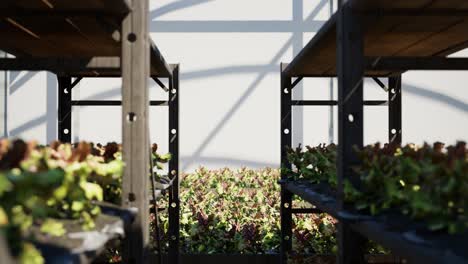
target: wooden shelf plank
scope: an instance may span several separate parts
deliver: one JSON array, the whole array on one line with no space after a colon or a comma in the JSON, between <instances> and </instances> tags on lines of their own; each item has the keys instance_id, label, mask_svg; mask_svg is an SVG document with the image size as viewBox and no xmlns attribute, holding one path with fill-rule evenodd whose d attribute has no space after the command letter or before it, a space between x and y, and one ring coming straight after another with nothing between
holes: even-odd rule
<instances>
[{"instance_id":1,"label":"wooden shelf plank","mask_svg":"<svg viewBox=\"0 0 468 264\"><path fill-rule=\"evenodd\" d=\"M101 56L120 56L120 43L112 38L112 33L102 27L96 18L90 17L67 18L53 17L46 18L40 21L36 18L28 17L22 17L20 18L9 18L10 25L17 28L17 30L29 35L35 36L37 42L41 42L45 46L49 46L52 51L54 56L59 57L90 57L98 55ZM46 57L51 51L43 54L31 45L24 49L25 52L36 57ZM21 43L25 40L21 39L17 39L16 43ZM118 32L118 27L114 27L113 30Z\"/></svg>"},{"instance_id":2,"label":"wooden shelf plank","mask_svg":"<svg viewBox=\"0 0 468 264\"><path fill-rule=\"evenodd\" d=\"M87 17L77 17L65 18L50 16L52 17L9 17L0 19L0 25L2 40L7 40L0 43L0 48L16 56L53 57L76 57L109 56L120 56L120 52L121 48L117 32L121 29L116 20L113 25L111 22L106 23L105 18Z\"/></svg>"},{"instance_id":3,"label":"wooden shelf plank","mask_svg":"<svg viewBox=\"0 0 468 264\"><path fill-rule=\"evenodd\" d=\"M468 2L463 0L436 0L428 7L435 9L440 8L444 9L449 8L454 8L458 10L468 10Z\"/></svg>"},{"instance_id":4,"label":"wooden shelf plank","mask_svg":"<svg viewBox=\"0 0 468 264\"><path fill-rule=\"evenodd\" d=\"M21 30L14 26L10 22L6 20L0 19L0 30L2 38L0 45L0 49L17 56L31 56L31 53L34 52L40 54L44 56L51 56L54 54L54 50L49 43L42 41L33 35Z\"/></svg>"},{"instance_id":5,"label":"wooden shelf plank","mask_svg":"<svg viewBox=\"0 0 468 264\"><path fill-rule=\"evenodd\" d=\"M381 10L412 9L416 10L425 9L443 9L464 10L468 10L468 5L467 1L463 0L410 0L412 1L404 0L394 0L390 1L386 0L350 0L351 7L355 8L359 10L374 10L378 9Z\"/></svg>"},{"instance_id":6,"label":"wooden shelf plank","mask_svg":"<svg viewBox=\"0 0 468 264\"><path fill-rule=\"evenodd\" d=\"M4 13L13 11L18 12L18 11L51 12L73 12L71 11L90 12L105 14L122 15L127 14L130 10L130 6L128 0L52 0L2 0L0 3L0 12Z\"/></svg>"},{"instance_id":7,"label":"wooden shelf plank","mask_svg":"<svg viewBox=\"0 0 468 264\"><path fill-rule=\"evenodd\" d=\"M350 0L351 7L362 10L386 9L419 9L425 7L433 1L431 0L413 0L409 1L405 0L395 0L391 1L385 0Z\"/></svg>"},{"instance_id":8,"label":"wooden shelf plank","mask_svg":"<svg viewBox=\"0 0 468 264\"><path fill-rule=\"evenodd\" d=\"M99 56L115 56L120 57L122 53L120 32L123 15L131 11L127 0L10 0L0 2L0 33L2 37L0 44L0 49L18 57L25 57L43 58L47 57L60 58L89 58ZM172 70L163 57L152 40L150 53L151 63L151 76L168 77L172 75ZM68 73L77 76L121 76L120 66L119 69L111 69L99 71L94 70L73 72Z\"/></svg>"},{"instance_id":9,"label":"wooden shelf plank","mask_svg":"<svg viewBox=\"0 0 468 264\"><path fill-rule=\"evenodd\" d=\"M364 56L369 57L390 57L394 56L405 57L418 57L447 56L468 47L468 10L466 1L459 0L443 1L429 1L425 0L409 1L404 0L398 1L385 1L351 0L346 4L353 6L360 15L364 29ZM334 14L325 24L306 46L293 60L284 71L290 77L303 76L336 76L336 20L337 14ZM388 76L397 72L387 71L378 71L366 70L366 76Z\"/></svg>"},{"instance_id":10,"label":"wooden shelf plank","mask_svg":"<svg viewBox=\"0 0 468 264\"><path fill-rule=\"evenodd\" d=\"M118 39L120 38L120 25L114 20L103 17L78 17L66 18L54 17L44 18L40 23L37 18L27 17L15 18L11 18L0 20L0 33L2 37L0 44L1 49L20 58L25 57L43 58L50 57L56 58L83 59L97 56L116 57L121 57L121 43ZM172 75L172 68L166 61L153 41L151 40L150 45L151 75L159 77L168 77ZM100 70L92 69L88 70L73 71L66 73L75 76L108 76L121 77L120 65L114 69L104 69Z\"/></svg>"}]
</instances>

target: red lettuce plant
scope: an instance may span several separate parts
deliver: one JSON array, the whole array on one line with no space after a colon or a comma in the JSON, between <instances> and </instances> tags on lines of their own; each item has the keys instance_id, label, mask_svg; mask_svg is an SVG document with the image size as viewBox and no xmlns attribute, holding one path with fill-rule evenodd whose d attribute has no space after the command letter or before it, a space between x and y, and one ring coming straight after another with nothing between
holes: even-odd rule
<instances>
[{"instance_id":1,"label":"red lettuce plant","mask_svg":"<svg viewBox=\"0 0 468 264\"><path fill-rule=\"evenodd\" d=\"M183 175L181 182L180 194L181 204L181 244L183 253L198 253L213 254L217 253L236 254L241 253L248 254L279 253L280 237L280 188L277 182L280 177L280 169L268 169L252 170L244 168L237 170L226 169L218 170L208 170L204 168L200 168L193 173ZM311 217L299 214L294 220L295 224L293 240L294 249L304 252L323 254L332 254L335 246L335 220L326 215L316 215ZM163 215L162 220L166 233L168 226L168 217ZM311 206L301 201L296 201L295 206L302 207Z\"/></svg>"}]
</instances>

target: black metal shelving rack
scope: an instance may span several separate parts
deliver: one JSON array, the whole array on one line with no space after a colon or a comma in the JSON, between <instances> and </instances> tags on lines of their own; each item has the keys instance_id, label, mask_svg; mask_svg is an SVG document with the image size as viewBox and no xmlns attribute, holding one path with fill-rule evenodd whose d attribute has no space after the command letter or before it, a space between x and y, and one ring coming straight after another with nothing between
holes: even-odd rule
<instances>
[{"instance_id":1,"label":"black metal shelving rack","mask_svg":"<svg viewBox=\"0 0 468 264\"><path fill-rule=\"evenodd\" d=\"M468 235L452 236L442 234L420 233L414 232L411 221L406 221L394 216L371 217L354 212L345 206L342 197L344 179L355 179L351 167L358 164L359 160L353 150L354 146L363 147L363 114L365 105L380 105L386 102L363 101L364 77L372 78L382 87L388 89L388 106L389 110L388 123L389 142L401 143L402 135L402 108L401 93L402 73L409 70L468 70L468 58L447 58L447 56L468 47L468 32L459 29L468 21L468 6L465 1L383 1L350 0L341 2L337 11L325 24L300 53L288 64L281 64L281 163L283 168L292 168L286 157L286 149L292 145L292 124L291 109L295 106L318 105L336 105L338 109L338 155L337 159L338 189L336 196L330 195L326 187L309 184L305 182L288 180L285 174L281 175L281 261L285 264L292 253L292 215L296 213L316 213L325 212L338 219L338 252L337 263L365 263L363 245L366 240L370 239L391 250L393 254L403 257L410 263L468 263L468 254L460 245L468 243ZM301 101L292 99L292 89L305 77L329 78L338 77L338 101ZM315 205L310 209L291 208L294 194ZM387 87L378 78L389 78ZM360 182L352 182L358 187Z\"/></svg>"},{"instance_id":2,"label":"black metal shelving rack","mask_svg":"<svg viewBox=\"0 0 468 264\"><path fill-rule=\"evenodd\" d=\"M292 117L293 108L301 106L337 106L338 102L335 100L292 100L292 90L298 84L302 77L298 77L293 83L292 77L287 77L283 72L287 65L282 63L281 66L281 87L280 91L281 95L281 160L282 168L287 168L292 169L292 165L288 161L286 152L287 148L292 148L292 138L293 134ZM323 203L315 208L306 209L302 208L292 208L293 195L298 195L302 197L308 197L301 192L301 188L296 187L293 183L285 183L281 189L281 258L286 262L288 252L292 251L292 227L293 223L292 216L295 214L315 214L319 213L330 212L336 204ZM387 91L389 100L370 100L362 102L364 106L388 106L389 119L388 134L388 142L401 143L401 76L388 78L388 85L386 85L376 77L373 78L379 86ZM281 173L281 182L287 181L287 174ZM320 199L306 199L308 201L314 201L314 206ZM304 187L309 189L309 186Z\"/></svg>"},{"instance_id":3,"label":"black metal shelving rack","mask_svg":"<svg viewBox=\"0 0 468 264\"><path fill-rule=\"evenodd\" d=\"M179 125L179 64L170 64L168 68L171 71L169 75L153 75L152 78L160 88L164 90L168 95L168 100L150 100L150 106L163 107L168 107L168 139L169 153L171 153L171 159L168 163L168 174L171 179L171 185L162 192L157 192L156 196L158 199L162 195L167 194L169 201L167 210L169 219L169 228L168 232L169 244L169 256L168 261L171 263L179 263L179 240L180 235L179 230L179 209L179 136L180 132ZM84 78L94 77L95 78L115 78L121 76L115 75L111 75L108 71L105 75L101 75L96 71L84 74L82 73L70 73L66 76L58 76L58 90L59 94L58 99L58 137L61 142L72 143L72 123L73 117L72 113L73 107L88 106L98 106L102 107L111 106L122 106L121 100L72 100L72 91L80 82ZM164 84L159 78L168 78L168 88ZM160 210L164 208L157 208Z\"/></svg>"},{"instance_id":4,"label":"black metal shelving rack","mask_svg":"<svg viewBox=\"0 0 468 264\"><path fill-rule=\"evenodd\" d=\"M149 241L149 177L145 177L149 171L149 141L148 106L153 105L167 105L169 109L169 150L172 154L172 159L169 164L170 175L174 178L169 189L169 259L169 263L179 263L179 157L179 64L168 65L158 49L149 36L147 19L149 11L149 0L83 0L77 1L43 0L0 1L0 34L3 38L0 44L1 49L15 56L15 58L0 58L0 70L50 71L57 75L59 87L58 105L58 139L64 142L70 142L72 131L71 123L72 119L71 112L73 106L86 105L102 106L107 105L122 105L122 127L123 159L126 164L123 180L122 208L102 205L105 217L125 228L125 235L123 255L125 263L145 263L150 261L147 245ZM72 101L72 89L85 77L122 77L122 101ZM96 255L86 251L76 254L76 249L65 247L60 254L51 253L47 255L49 261L61 261L66 254L71 263L90 263ZM169 78L168 101L149 101L148 78L153 78L160 86L165 87L157 78ZM101 252L103 248L95 248L93 252ZM117 237L118 233L110 235L109 239Z\"/></svg>"}]
</instances>

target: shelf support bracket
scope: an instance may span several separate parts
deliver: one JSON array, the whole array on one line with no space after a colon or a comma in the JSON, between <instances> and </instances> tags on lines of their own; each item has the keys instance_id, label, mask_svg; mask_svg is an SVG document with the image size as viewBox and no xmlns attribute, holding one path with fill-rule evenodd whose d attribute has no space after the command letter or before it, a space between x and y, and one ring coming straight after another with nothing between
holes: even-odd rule
<instances>
[{"instance_id":1,"label":"shelf support bracket","mask_svg":"<svg viewBox=\"0 0 468 264\"><path fill-rule=\"evenodd\" d=\"M70 90L72 90L75 86L79 84L83 78L84 77L79 77L77 78L72 82L70 86Z\"/></svg>"},{"instance_id":2,"label":"shelf support bracket","mask_svg":"<svg viewBox=\"0 0 468 264\"><path fill-rule=\"evenodd\" d=\"M372 78L376 84L386 92L388 92L389 89L385 85L379 78L375 77Z\"/></svg>"},{"instance_id":3,"label":"shelf support bracket","mask_svg":"<svg viewBox=\"0 0 468 264\"><path fill-rule=\"evenodd\" d=\"M291 86L291 90L293 89L302 81L303 77L299 77L295 79Z\"/></svg>"},{"instance_id":4,"label":"shelf support bracket","mask_svg":"<svg viewBox=\"0 0 468 264\"><path fill-rule=\"evenodd\" d=\"M167 92L170 90L164 85L165 84L160 81L162 80L159 80L159 78L155 76L152 77L152 78L158 85L158 86L166 92Z\"/></svg>"}]
</instances>

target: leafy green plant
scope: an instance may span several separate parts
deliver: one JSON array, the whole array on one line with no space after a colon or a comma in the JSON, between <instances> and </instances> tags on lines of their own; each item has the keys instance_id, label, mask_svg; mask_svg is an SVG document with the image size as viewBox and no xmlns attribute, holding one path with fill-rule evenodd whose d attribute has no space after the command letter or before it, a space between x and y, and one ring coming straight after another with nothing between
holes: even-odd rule
<instances>
[{"instance_id":1,"label":"leafy green plant","mask_svg":"<svg viewBox=\"0 0 468 264\"><path fill-rule=\"evenodd\" d=\"M304 179L311 181L313 183L327 183L334 187L337 185L336 160L336 145L332 144L329 145L321 144L315 147L306 146L305 150L303 150L300 144L296 149L287 149L287 159L294 167L293 172L285 168L283 169L293 180Z\"/></svg>"},{"instance_id":2,"label":"leafy green plant","mask_svg":"<svg viewBox=\"0 0 468 264\"><path fill-rule=\"evenodd\" d=\"M100 212L100 208L94 201L103 201L119 204L121 200L122 190L122 177L124 164L121 157L121 145L114 143L110 143L105 146L91 144L83 142L72 145L53 142L49 147L39 146L34 142L0 140L0 231L7 237L12 253L23 263L26 255L29 263L40 263L44 261L39 253L32 244L24 242L23 238L30 235L27 231L33 226L37 226L40 231L51 236L62 236L67 232L59 219L74 219L79 222L84 230L89 230L95 228L94 219ZM171 154L161 155L157 154L157 145L153 144L151 153L156 169L162 169L162 164L170 160Z\"/></svg>"},{"instance_id":3,"label":"leafy green plant","mask_svg":"<svg viewBox=\"0 0 468 264\"><path fill-rule=\"evenodd\" d=\"M61 223L55 219L75 219L81 222L84 230L95 228L93 218L100 213L100 209L93 201L104 201L104 192L101 186L105 188L113 184L121 178L123 163L116 154L118 150L113 152L111 157L109 153L109 146L103 149L102 155L97 154L98 149L87 143L80 143L73 146L66 144L54 143L49 147L38 146L33 142L28 143L18 140L12 142L3 139L0 143L0 231L6 235L13 255L22 260L22 254L30 255L36 252L31 245L21 240L29 233L25 232L32 226L38 226L40 231L53 236L62 236L66 231ZM40 254L35 259L40 263Z\"/></svg>"},{"instance_id":4,"label":"leafy green plant","mask_svg":"<svg viewBox=\"0 0 468 264\"><path fill-rule=\"evenodd\" d=\"M361 167L356 169L359 173L360 179L363 184L359 192L362 194L355 198L354 203L362 205L362 208L369 208L371 213L375 214L390 208L398 208L400 212L414 219L426 222L429 229L434 231L441 230L446 230L451 234L465 232L468 228L468 153L465 142L459 142L454 146L444 148L444 144L438 142L431 146L425 144L420 147L410 144L402 147L395 145L386 145L380 148L380 145L369 146L357 151L362 161Z\"/></svg>"},{"instance_id":5,"label":"leafy green plant","mask_svg":"<svg viewBox=\"0 0 468 264\"><path fill-rule=\"evenodd\" d=\"M379 145L381 144L370 145L356 151L361 161L361 165L353 168L357 173L360 183L359 189L355 188L348 180L344 182L345 201L352 205L358 210L367 210L370 214L375 215L388 210L397 210L413 219L420 220L426 222L428 229L435 231L446 229L450 234L463 232L468 229L468 153L465 142L459 142L454 146L444 148L444 144L437 142L432 147L425 143L422 147L417 147L413 144L402 146L393 144ZM335 166L336 152L334 144L328 147L321 145L315 148L308 148L304 151L300 148L288 151L288 159L295 166L295 170L290 172L292 180L303 179L316 183L328 182L332 189L336 189L336 171ZM330 155L330 151L335 153Z\"/></svg>"}]
</instances>

